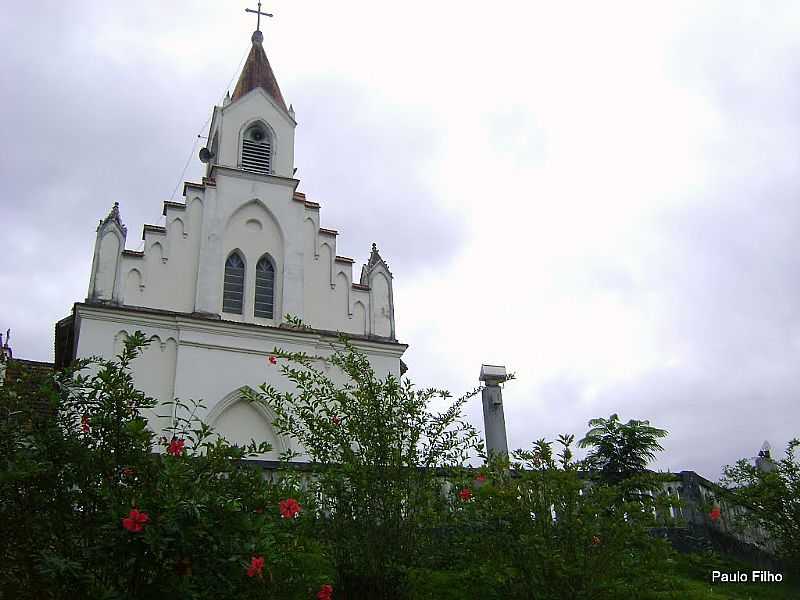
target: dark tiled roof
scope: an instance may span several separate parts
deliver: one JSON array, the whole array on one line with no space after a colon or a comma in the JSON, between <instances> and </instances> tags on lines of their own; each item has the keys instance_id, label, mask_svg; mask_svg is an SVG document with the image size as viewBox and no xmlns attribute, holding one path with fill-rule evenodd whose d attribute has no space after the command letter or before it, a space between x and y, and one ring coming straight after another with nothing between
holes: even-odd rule
<instances>
[{"instance_id":1,"label":"dark tiled roof","mask_svg":"<svg viewBox=\"0 0 800 600\"><path fill-rule=\"evenodd\" d=\"M233 93L232 98L233 103L254 89L261 87L286 113L288 111L276 79L259 38L254 35L253 44Z\"/></svg>"}]
</instances>

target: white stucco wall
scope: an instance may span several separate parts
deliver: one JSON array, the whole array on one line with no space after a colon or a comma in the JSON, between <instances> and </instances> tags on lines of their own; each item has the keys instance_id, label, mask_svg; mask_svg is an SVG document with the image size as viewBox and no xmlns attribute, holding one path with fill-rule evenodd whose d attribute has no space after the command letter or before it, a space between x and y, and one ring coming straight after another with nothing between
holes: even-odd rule
<instances>
[{"instance_id":1,"label":"white stucco wall","mask_svg":"<svg viewBox=\"0 0 800 600\"><path fill-rule=\"evenodd\" d=\"M164 403L174 398L200 400L206 407L197 415L217 428L219 433L234 442L247 443L252 436L257 442L269 441L275 450L264 458L277 458L279 451L291 445L288 440L278 439L271 427L271 415L265 409L251 406L240 398L239 388L246 386L256 389L266 381L280 391L294 391L293 387L280 373L279 367L270 363L267 358L277 346L285 350L325 356L329 354L336 338L322 334L160 314L141 311L78 304L76 308L77 357L98 356L110 359L119 352L126 336L139 329L152 342L132 368L136 385L148 395ZM402 343L355 341L355 345L367 355L377 375L383 377L390 373L399 378L400 358L406 348ZM154 416L165 411L164 407L149 414L149 426L159 434L170 420ZM341 374L330 373L343 382Z\"/></svg>"},{"instance_id":2,"label":"white stucco wall","mask_svg":"<svg viewBox=\"0 0 800 600\"><path fill-rule=\"evenodd\" d=\"M312 328L361 335L394 336L393 326L386 324L386 302L391 303L391 276L377 281L379 307L371 290L353 286L353 264L336 256L337 233L320 228L320 207L296 193L298 181L292 178L295 122L259 87L236 102L215 109L209 137L217 139L217 153L208 172L211 177L198 185L186 185L184 204L165 203L165 226L144 228L144 252L123 252L124 242L113 223L99 232L89 298L118 304L186 313L202 313L240 322L278 325L287 313L300 318ZM238 166L242 132L254 122L264 123L273 137L273 176L242 171ZM246 260L243 314L222 314L222 297L225 259L235 250ZM271 257L276 269L274 319L263 319L254 317L255 266L265 253Z\"/></svg>"}]
</instances>

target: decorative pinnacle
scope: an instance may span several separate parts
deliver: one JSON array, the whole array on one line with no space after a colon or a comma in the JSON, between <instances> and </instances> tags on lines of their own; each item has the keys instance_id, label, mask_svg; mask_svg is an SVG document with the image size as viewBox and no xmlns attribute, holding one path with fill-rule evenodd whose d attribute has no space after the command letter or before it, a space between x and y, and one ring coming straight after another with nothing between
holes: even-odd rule
<instances>
[{"instance_id":1,"label":"decorative pinnacle","mask_svg":"<svg viewBox=\"0 0 800 600\"><path fill-rule=\"evenodd\" d=\"M127 229L122 222L119 210L119 202L114 202L113 206L106 218L101 220L98 229L105 224L112 221L116 223L121 230L125 233L127 233Z\"/></svg>"}]
</instances>

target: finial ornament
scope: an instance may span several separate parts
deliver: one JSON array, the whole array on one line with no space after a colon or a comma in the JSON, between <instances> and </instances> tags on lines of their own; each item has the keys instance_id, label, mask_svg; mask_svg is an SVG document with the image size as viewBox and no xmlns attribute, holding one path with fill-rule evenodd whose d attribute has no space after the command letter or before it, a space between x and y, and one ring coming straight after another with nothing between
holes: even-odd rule
<instances>
[{"instance_id":1,"label":"finial ornament","mask_svg":"<svg viewBox=\"0 0 800 600\"><path fill-rule=\"evenodd\" d=\"M106 218L101 220L99 225L98 230L105 224L109 222L115 222L122 232L127 233L127 229L122 222L119 209L119 202L114 202L113 206Z\"/></svg>"},{"instance_id":2,"label":"finial ornament","mask_svg":"<svg viewBox=\"0 0 800 600\"><path fill-rule=\"evenodd\" d=\"M262 2L259 0L257 10L250 9L248 8L244 10L247 12L252 13L257 15L257 26L255 31L251 39L255 43L261 43L263 40L263 35L260 30L260 18L262 15L268 17L272 17L275 15L261 11Z\"/></svg>"}]
</instances>

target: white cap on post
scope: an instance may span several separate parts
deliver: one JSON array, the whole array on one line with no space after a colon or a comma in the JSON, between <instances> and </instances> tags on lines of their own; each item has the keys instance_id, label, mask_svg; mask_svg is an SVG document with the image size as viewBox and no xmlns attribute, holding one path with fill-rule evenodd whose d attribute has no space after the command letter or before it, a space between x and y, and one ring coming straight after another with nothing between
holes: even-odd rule
<instances>
[{"instance_id":1,"label":"white cap on post","mask_svg":"<svg viewBox=\"0 0 800 600\"><path fill-rule=\"evenodd\" d=\"M504 414L502 403L502 389L498 386L509 378L505 366L489 365L483 364L481 368L479 380L485 384L482 394L482 399L484 419L484 429L486 438L487 454L508 454Z\"/></svg>"}]
</instances>

